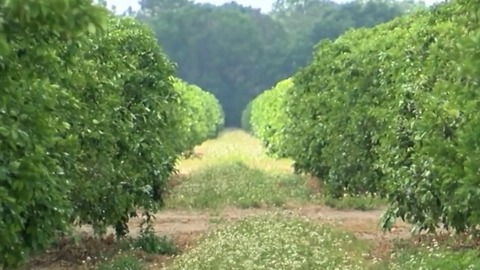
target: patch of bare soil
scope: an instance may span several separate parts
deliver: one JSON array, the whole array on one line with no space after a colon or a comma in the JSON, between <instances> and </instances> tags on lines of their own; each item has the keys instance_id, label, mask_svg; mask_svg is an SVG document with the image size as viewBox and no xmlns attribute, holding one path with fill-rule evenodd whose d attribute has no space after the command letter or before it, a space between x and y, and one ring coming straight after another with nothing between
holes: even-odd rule
<instances>
[{"instance_id":1,"label":"patch of bare soil","mask_svg":"<svg viewBox=\"0 0 480 270\"><path fill-rule=\"evenodd\" d=\"M166 210L168 211L163 211L155 216L153 223L153 227L155 231L159 234L164 235L169 235L174 237L180 235L196 233L205 231L208 229L209 221L209 215L205 213L190 211L180 211ZM139 233L139 229L142 219L140 218L133 218L129 223L130 230L131 234L136 235Z\"/></svg>"},{"instance_id":2,"label":"patch of bare soil","mask_svg":"<svg viewBox=\"0 0 480 270\"><path fill-rule=\"evenodd\" d=\"M176 174L173 174L175 175L171 176L167 184L166 188L167 192L170 191L171 191L183 181L187 178L188 175L180 173Z\"/></svg>"},{"instance_id":3,"label":"patch of bare soil","mask_svg":"<svg viewBox=\"0 0 480 270\"><path fill-rule=\"evenodd\" d=\"M320 194L322 191L321 181L314 177L308 177L307 180L307 184L312 191L313 194Z\"/></svg>"},{"instance_id":4,"label":"patch of bare soil","mask_svg":"<svg viewBox=\"0 0 480 270\"><path fill-rule=\"evenodd\" d=\"M281 212L290 213L306 217L313 222L334 224L337 227L355 234L359 238L369 240L407 238L410 236L410 225L398 221L394 226L391 232L383 232L379 227L378 222L383 210L369 211L341 211L318 205L308 205L299 208L281 209L249 209L227 208L217 215L210 214L206 212L184 211L174 211L172 210L164 211L156 215L153 224L155 231L162 235L169 235L175 237L180 237L186 234L200 234L208 230L215 225L214 219L218 219L232 221L269 212ZM138 234L138 230L141 220L140 218L135 218L130 221L131 234Z\"/></svg>"},{"instance_id":5,"label":"patch of bare soil","mask_svg":"<svg viewBox=\"0 0 480 270\"><path fill-rule=\"evenodd\" d=\"M70 238L60 238L55 245L44 254L40 256L33 258L25 268L26 269L36 269L40 270L53 269L57 270L64 269L90 269L91 265L92 265L101 259L97 257L101 254L109 256L113 256L119 250L119 246L117 245L113 233L101 239L92 237L89 233L83 232L79 234L77 242Z\"/></svg>"}]
</instances>

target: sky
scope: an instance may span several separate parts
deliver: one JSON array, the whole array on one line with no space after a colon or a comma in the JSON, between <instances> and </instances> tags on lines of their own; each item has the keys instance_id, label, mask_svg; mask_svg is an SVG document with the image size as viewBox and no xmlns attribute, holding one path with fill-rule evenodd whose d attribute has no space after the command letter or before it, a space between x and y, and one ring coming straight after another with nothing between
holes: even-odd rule
<instances>
[{"instance_id":1,"label":"sky","mask_svg":"<svg viewBox=\"0 0 480 270\"><path fill-rule=\"evenodd\" d=\"M264 12L269 12L275 0L236 0L236 2L244 6L250 6L256 8L260 8ZM138 9L138 0L107 0L108 6L115 5L117 8L117 12L122 12L126 10L130 5L134 10ZM197 0L194 2L205 3L210 3L220 5L225 3L232 2L232 0ZM442 1L443 0L424 0L426 4L430 4ZM343 1L339 0L335 2L345 2Z\"/></svg>"}]
</instances>

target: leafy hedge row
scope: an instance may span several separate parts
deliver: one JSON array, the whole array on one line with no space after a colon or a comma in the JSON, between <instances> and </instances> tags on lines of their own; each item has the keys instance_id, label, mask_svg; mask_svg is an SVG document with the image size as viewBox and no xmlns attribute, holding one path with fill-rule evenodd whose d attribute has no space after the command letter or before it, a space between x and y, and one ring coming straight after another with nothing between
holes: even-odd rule
<instances>
[{"instance_id":1,"label":"leafy hedge row","mask_svg":"<svg viewBox=\"0 0 480 270\"><path fill-rule=\"evenodd\" d=\"M251 132L263 142L269 154L279 157L283 157L287 154L283 150L282 143L285 139L282 132L284 127L286 124L286 111L284 110L286 103L285 96L286 98L287 91L293 87L293 82L291 78L279 82L278 84L271 89L266 91L261 94L251 102L251 107L248 109Z\"/></svg>"},{"instance_id":2,"label":"leafy hedge row","mask_svg":"<svg viewBox=\"0 0 480 270\"><path fill-rule=\"evenodd\" d=\"M388 226L394 217L399 217L417 225L418 229L434 230L440 224L459 230L471 229L480 223L480 184L478 169L480 164L480 127L478 82L480 33L475 18L478 9L466 8L458 1L409 15L371 29L352 30L334 41L323 41L317 46L313 62L294 76L294 90L259 97L259 104L273 104L286 103L279 115L287 115L287 120L283 126L283 140L275 145L294 159L297 170L315 175L323 181L331 194L340 197L344 194L374 194L388 198L391 207L385 216L384 226ZM261 125L253 130L261 130L280 124L278 116L273 117L269 109L261 108L262 117L252 118L252 125ZM276 132L265 135L264 141L271 141Z\"/></svg>"},{"instance_id":3,"label":"leafy hedge row","mask_svg":"<svg viewBox=\"0 0 480 270\"><path fill-rule=\"evenodd\" d=\"M184 125L186 114L178 109L182 104L201 109L199 104L188 104L195 99L185 96L173 87L174 68L162 52L150 30L130 18L115 18L103 8L92 5L90 0L62 0L40 1L0 1L2 20L0 24L0 252L0 267L14 268L30 254L46 247L54 240L58 232L66 232L70 225L91 224L97 232L103 233L107 226L114 225L118 235L124 235L128 229L126 223L135 210L155 211L160 207L166 180L173 173L176 160L199 139L185 131ZM216 121L210 125L218 124L218 114L209 118Z\"/></svg>"},{"instance_id":4,"label":"leafy hedge row","mask_svg":"<svg viewBox=\"0 0 480 270\"><path fill-rule=\"evenodd\" d=\"M203 90L197 86L189 84L177 78L173 86L177 90L181 97L181 105L178 107L181 111L184 128L184 134L187 134L185 144L187 146L187 150L191 150L194 146L199 144L208 139L216 137L222 129L224 124L224 116L222 108L217 98L212 94Z\"/></svg>"}]
</instances>

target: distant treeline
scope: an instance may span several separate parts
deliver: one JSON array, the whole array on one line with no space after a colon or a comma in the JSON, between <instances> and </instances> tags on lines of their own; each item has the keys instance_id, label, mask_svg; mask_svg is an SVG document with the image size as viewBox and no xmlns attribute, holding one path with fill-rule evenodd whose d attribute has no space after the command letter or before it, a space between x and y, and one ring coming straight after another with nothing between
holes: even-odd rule
<instances>
[{"instance_id":1,"label":"distant treeline","mask_svg":"<svg viewBox=\"0 0 480 270\"><path fill-rule=\"evenodd\" d=\"M424 4L411 1L357 1L339 4L332 1L306 0L278 0L269 14L262 13L258 10L232 3L217 6L209 4L200 4L187 0L144 0L140 2L141 8L135 16L152 27L164 50L171 60L178 64L178 76L187 81L213 92L220 101L226 113L226 126L240 126L241 113L247 103L264 89L268 88L283 78L288 77L307 64L310 60L314 46L322 39L334 39L351 28L369 27L385 22L410 11L414 8L423 8Z\"/></svg>"}]
</instances>

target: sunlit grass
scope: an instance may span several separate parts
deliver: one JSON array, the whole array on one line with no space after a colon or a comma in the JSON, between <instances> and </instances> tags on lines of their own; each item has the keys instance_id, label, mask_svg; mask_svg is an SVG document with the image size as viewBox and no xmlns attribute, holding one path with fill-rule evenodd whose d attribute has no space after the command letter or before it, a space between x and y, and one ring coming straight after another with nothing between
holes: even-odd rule
<instances>
[{"instance_id":1,"label":"sunlit grass","mask_svg":"<svg viewBox=\"0 0 480 270\"><path fill-rule=\"evenodd\" d=\"M259 140L244 131L238 130L230 130L223 133L216 139L207 141L195 149L195 153L197 153L197 157L189 159L185 159L181 160L178 167L181 172L187 173L209 166L230 161L240 161L253 167L268 171L279 172L286 172L293 173L292 167L293 161L288 159L277 160L270 157L265 154L264 149Z\"/></svg>"},{"instance_id":2,"label":"sunlit grass","mask_svg":"<svg viewBox=\"0 0 480 270\"><path fill-rule=\"evenodd\" d=\"M312 192L304 179L300 176L287 173L275 173L262 170L254 167L250 167L241 160L231 160L216 163L216 165L210 165L200 170L191 173L182 184L178 185L172 190L172 194L166 201L167 207L172 208L178 208L215 209L228 206L233 206L242 208L272 206L284 206L287 202L298 203L308 202L312 196Z\"/></svg>"}]
</instances>

